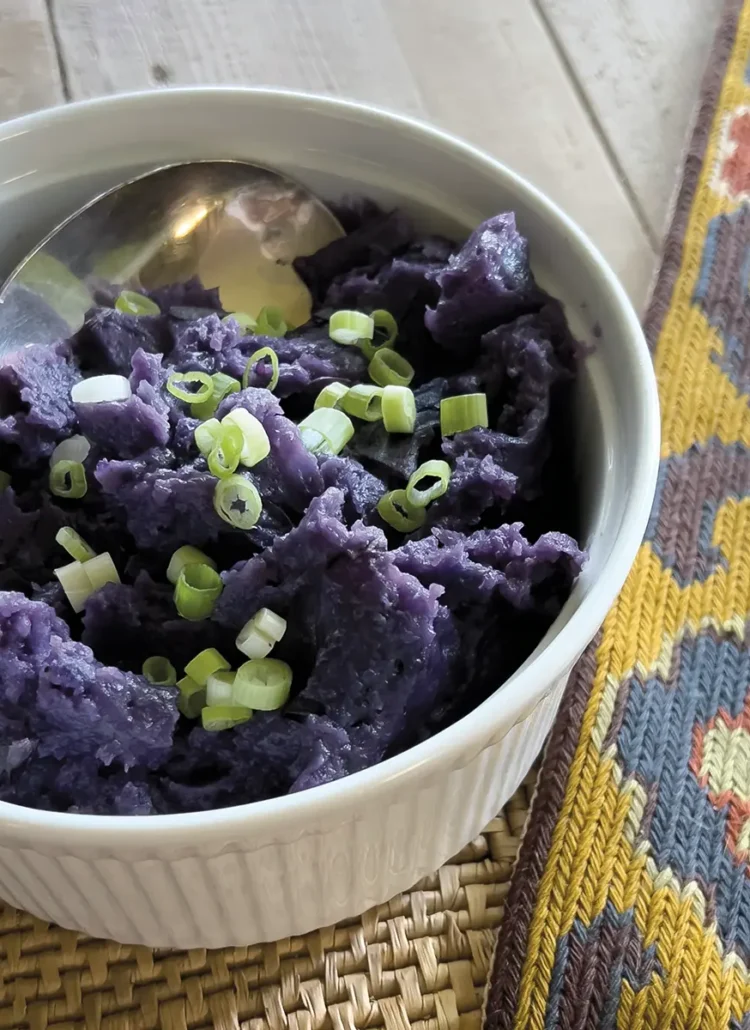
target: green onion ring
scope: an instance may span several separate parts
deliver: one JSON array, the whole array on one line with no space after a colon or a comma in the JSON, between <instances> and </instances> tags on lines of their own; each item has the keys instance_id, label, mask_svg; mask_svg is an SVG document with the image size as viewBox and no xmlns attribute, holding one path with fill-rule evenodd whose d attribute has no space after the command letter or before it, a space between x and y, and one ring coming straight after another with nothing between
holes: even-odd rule
<instances>
[{"instance_id":1,"label":"green onion ring","mask_svg":"<svg viewBox=\"0 0 750 1030\"><path fill-rule=\"evenodd\" d=\"M162 656L151 656L144 661L142 668L142 674L152 685L159 686L175 686L177 683L177 676L175 668L167 658Z\"/></svg>"},{"instance_id":2,"label":"green onion ring","mask_svg":"<svg viewBox=\"0 0 750 1030\"><path fill-rule=\"evenodd\" d=\"M257 523L262 512L262 502L259 494L254 484L239 474L234 474L225 479L219 480L214 492L214 507L217 514L225 521L236 528L247 530L252 529Z\"/></svg>"},{"instance_id":3,"label":"green onion ring","mask_svg":"<svg viewBox=\"0 0 750 1030\"><path fill-rule=\"evenodd\" d=\"M79 499L85 496L87 489L87 482L85 468L81 463L68 460L60 460L49 471L49 486L50 492L59 497L67 499Z\"/></svg>"},{"instance_id":4,"label":"green onion ring","mask_svg":"<svg viewBox=\"0 0 750 1030\"><path fill-rule=\"evenodd\" d=\"M123 290L116 299L115 304L115 309L122 313L138 316L149 315L153 316L161 314L161 310L157 304L150 298L142 294L129 290Z\"/></svg>"},{"instance_id":5,"label":"green onion ring","mask_svg":"<svg viewBox=\"0 0 750 1030\"><path fill-rule=\"evenodd\" d=\"M178 400L192 404L199 404L205 402L213 395L213 384L211 376L207 373L196 371L190 371L185 373L173 373L168 377L166 385L168 392ZM200 384L199 389L195 390L184 389L180 387L180 383L195 383Z\"/></svg>"},{"instance_id":6,"label":"green onion ring","mask_svg":"<svg viewBox=\"0 0 750 1030\"><path fill-rule=\"evenodd\" d=\"M270 360L272 373L271 378L266 387L271 392L275 389L279 378L279 361L276 353L270 346L266 346L254 352L248 361L242 379L242 388L246 389L250 384L249 380L255 364L265 359Z\"/></svg>"},{"instance_id":7,"label":"green onion ring","mask_svg":"<svg viewBox=\"0 0 750 1030\"><path fill-rule=\"evenodd\" d=\"M414 508L409 504L404 488L388 492L381 497L377 505L377 510L382 519L393 528L401 532L408 533L420 528L424 524L426 517L425 508Z\"/></svg>"},{"instance_id":8,"label":"green onion ring","mask_svg":"<svg viewBox=\"0 0 750 1030\"><path fill-rule=\"evenodd\" d=\"M412 365L402 356L390 348L380 348L375 354L368 367L368 371L372 380L383 388L390 385L408 386L414 377L415 371Z\"/></svg>"},{"instance_id":9,"label":"green onion ring","mask_svg":"<svg viewBox=\"0 0 750 1030\"><path fill-rule=\"evenodd\" d=\"M412 508L424 508L447 491L451 475L450 465L442 459L432 459L420 465L410 478L405 489L406 499ZM420 482L431 478L437 480L432 485L419 489Z\"/></svg>"},{"instance_id":10,"label":"green onion ring","mask_svg":"<svg viewBox=\"0 0 750 1030\"><path fill-rule=\"evenodd\" d=\"M440 424L443 437L449 436L478 427L485 429L488 425L487 396L483 393L474 393L443 398L440 403Z\"/></svg>"},{"instance_id":11,"label":"green onion ring","mask_svg":"<svg viewBox=\"0 0 750 1030\"><path fill-rule=\"evenodd\" d=\"M414 395L410 387L398 386L386 386L383 390L382 401L383 423L387 432L396 433L412 433L415 427L416 419L416 404Z\"/></svg>"},{"instance_id":12,"label":"green onion ring","mask_svg":"<svg viewBox=\"0 0 750 1030\"><path fill-rule=\"evenodd\" d=\"M178 613L188 621L200 621L210 616L223 588L223 584L217 571L208 565L194 563L183 567L175 587L174 600Z\"/></svg>"}]
</instances>

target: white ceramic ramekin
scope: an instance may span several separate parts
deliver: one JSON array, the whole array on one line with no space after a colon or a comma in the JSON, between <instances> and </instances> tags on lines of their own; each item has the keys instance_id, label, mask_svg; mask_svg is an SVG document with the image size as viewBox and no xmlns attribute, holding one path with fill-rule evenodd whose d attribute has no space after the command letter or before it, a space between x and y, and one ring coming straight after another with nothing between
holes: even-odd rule
<instances>
[{"instance_id":1,"label":"white ceramic ramekin","mask_svg":"<svg viewBox=\"0 0 750 1030\"><path fill-rule=\"evenodd\" d=\"M374 109L328 99L276 91L205 88L113 97L35 114L0 126L0 272L9 270L35 240L80 202L138 170L171 160L214 157L247 158L286 170L328 198L353 190L405 207L426 227L461 234L498 210L513 209L531 244L534 269L540 281L565 302L574 330L598 344L587 362L577 401L586 529L591 559L562 614L526 665L468 717L414 749L346 779L294 796L202 814L123 818L57 814L0 803L0 895L13 904L64 926L125 942L177 947L238 945L303 933L361 912L409 886L442 863L482 829L522 780L549 730L570 668L596 631L625 578L643 534L654 491L658 459L658 399L649 355L636 317L617 279L581 231L543 195L502 165L445 133Z\"/></svg>"}]
</instances>

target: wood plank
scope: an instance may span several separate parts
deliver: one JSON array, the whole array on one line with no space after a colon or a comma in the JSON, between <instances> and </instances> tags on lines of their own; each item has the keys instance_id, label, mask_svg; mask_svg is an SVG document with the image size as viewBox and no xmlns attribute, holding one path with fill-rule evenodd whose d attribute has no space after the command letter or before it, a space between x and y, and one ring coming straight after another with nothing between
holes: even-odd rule
<instances>
[{"instance_id":1,"label":"wood plank","mask_svg":"<svg viewBox=\"0 0 750 1030\"><path fill-rule=\"evenodd\" d=\"M506 161L548 192L585 227L609 258L639 307L643 302L655 259L652 249L531 0L363 0L80 0L56 5L57 28L73 98L160 84L212 82L280 85L348 96L427 118L466 137Z\"/></svg>"},{"instance_id":2,"label":"wood plank","mask_svg":"<svg viewBox=\"0 0 750 1030\"><path fill-rule=\"evenodd\" d=\"M634 192L655 239L661 238L680 165L683 147L697 99L712 40L725 0L589 0L537 0L551 31L564 52L621 169Z\"/></svg>"},{"instance_id":3,"label":"wood plank","mask_svg":"<svg viewBox=\"0 0 750 1030\"><path fill-rule=\"evenodd\" d=\"M0 0L0 121L46 106L61 102L64 98L60 72L45 0Z\"/></svg>"}]
</instances>

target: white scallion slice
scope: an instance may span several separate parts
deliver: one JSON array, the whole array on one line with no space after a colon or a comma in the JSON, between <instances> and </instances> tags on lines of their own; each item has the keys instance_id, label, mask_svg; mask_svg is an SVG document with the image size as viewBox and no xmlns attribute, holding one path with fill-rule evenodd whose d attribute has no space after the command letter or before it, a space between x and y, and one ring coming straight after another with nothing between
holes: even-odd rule
<instances>
[{"instance_id":1,"label":"white scallion slice","mask_svg":"<svg viewBox=\"0 0 750 1030\"><path fill-rule=\"evenodd\" d=\"M216 705L231 704L233 700L233 687L235 679L235 673L228 671L218 671L209 676L206 687L206 699L208 705Z\"/></svg>"},{"instance_id":2,"label":"white scallion slice","mask_svg":"<svg viewBox=\"0 0 750 1030\"><path fill-rule=\"evenodd\" d=\"M107 374L87 378L75 384L71 390L71 399L74 404L90 404L108 402L120 402L127 401L132 395L132 390L128 379L124 376L112 374Z\"/></svg>"},{"instance_id":3,"label":"white scallion slice","mask_svg":"<svg viewBox=\"0 0 750 1030\"><path fill-rule=\"evenodd\" d=\"M0 470L0 493L6 489L11 486L11 476L7 472Z\"/></svg>"},{"instance_id":4,"label":"white scallion slice","mask_svg":"<svg viewBox=\"0 0 750 1030\"><path fill-rule=\"evenodd\" d=\"M109 552L103 552L88 560L83 564L84 570L89 580L91 587L91 592L95 592L108 583L121 583L120 578Z\"/></svg>"},{"instance_id":5,"label":"white scallion slice","mask_svg":"<svg viewBox=\"0 0 750 1030\"><path fill-rule=\"evenodd\" d=\"M327 453L335 456L340 453L354 434L354 426L350 419L345 413L334 408L319 408L314 410L300 422L298 427L305 447L314 454Z\"/></svg>"},{"instance_id":6,"label":"white scallion slice","mask_svg":"<svg viewBox=\"0 0 750 1030\"><path fill-rule=\"evenodd\" d=\"M235 426L242 432L243 444L239 462L246 467L252 467L269 456L270 450L270 442L264 426L257 418L244 408L238 406L228 413L222 420L221 425L230 424Z\"/></svg>"},{"instance_id":7,"label":"white scallion slice","mask_svg":"<svg viewBox=\"0 0 750 1030\"><path fill-rule=\"evenodd\" d=\"M91 584L83 565L80 561L75 561L67 565L55 569L54 574L59 581L68 600L74 612L79 613L83 608L92 591Z\"/></svg>"},{"instance_id":8,"label":"white scallion slice","mask_svg":"<svg viewBox=\"0 0 750 1030\"><path fill-rule=\"evenodd\" d=\"M249 720L252 716L252 712L246 708L232 705L205 706L200 713L203 728L210 732L217 732L233 728Z\"/></svg>"},{"instance_id":9,"label":"white scallion slice","mask_svg":"<svg viewBox=\"0 0 750 1030\"><path fill-rule=\"evenodd\" d=\"M286 663L277 659L265 658L252 660L243 664L237 672L234 683L234 702L254 710L271 711L282 707L288 699L292 682L292 668Z\"/></svg>"},{"instance_id":10,"label":"white scallion slice","mask_svg":"<svg viewBox=\"0 0 750 1030\"><path fill-rule=\"evenodd\" d=\"M67 526L61 528L57 533L55 537L56 542L75 560L81 562L86 562L95 557L96 553L84 539L72 528Z\"/></svg>"},{"instance_id":11,"label":"white scallion slice","mask_svg":"<svg viewBox=\"0 0 750 1030\"><path fill-rule=\"evenodd\" d=\"M267 608L262 608L247 622L238 635L236 641L237 648L249 658L254 659L265 658L271 651L275 644L281 640L286 632L287 622L284 618Z\"/></svg>"},{"instance_id":12,"label":"white scallion slice","mask_svg":"<svg viewBox=\"0 0 750 1030\"><path fill-rule=\"evenodd\" d=\"M205 564L216 570L216 564L200 550L190 545L184 545L176 550L171 557L166 573L166 577L171 584L176 585L182 571L187 565L194 564Z\"/></svg>"},{"instance_id":13,"label":"white scallion slice","mask_svg":"<svg viewBox=\"0 0 750 1030\"><path fill-rule=\"evenodd\" d=\"M362 340L372 340L374 333L374 323L372 317L362 312L350 310L338 310L331 315L329 321L329 335L332 340L343 345L353 345Z\"/></svg>"},{"instance_id":14,"label":"white scallion slice","mask_svg":"<svg viewBox=\"0 0 750 1030\"><path fill-rule=\"evenodd\" d=\"M52 453L49 463L51 467L63 460L71 461L82 464L88 456L91 448L91 444L85 436L78 434L66 439L56 446Z\"/></svg>"}]
</instances>

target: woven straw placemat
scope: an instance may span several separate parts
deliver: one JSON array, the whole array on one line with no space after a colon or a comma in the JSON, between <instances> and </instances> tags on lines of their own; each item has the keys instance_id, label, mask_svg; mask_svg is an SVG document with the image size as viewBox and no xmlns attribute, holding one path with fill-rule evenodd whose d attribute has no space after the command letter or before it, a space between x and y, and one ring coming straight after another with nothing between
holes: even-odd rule
<instances>
[{"instance_id":1,"label":"woven straw placemat","mask_svg":"<svg viewBox=\"0 0 750 1030\"><path fill-rule=\"evenodd\" d=\"M504 809L477 838L435 874L362 917L300 937L257 946L216 950L169 951L119 945L53 927L0 903L0 1030L267 1030L347 1030L383 1027L387 1030L477 1030L490 961L535 780L533 771Z\"/></svg>"}]
</instances>

